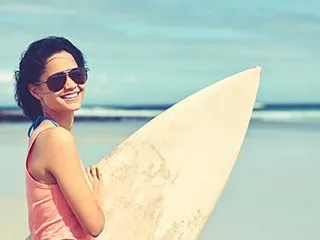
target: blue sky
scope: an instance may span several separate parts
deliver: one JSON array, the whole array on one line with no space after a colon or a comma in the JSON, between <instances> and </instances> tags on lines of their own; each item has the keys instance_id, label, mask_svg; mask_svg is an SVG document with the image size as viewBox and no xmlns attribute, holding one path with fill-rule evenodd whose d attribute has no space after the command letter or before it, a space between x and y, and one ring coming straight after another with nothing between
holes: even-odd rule
<instances>
[{"instance_id":1,"label":"blue sky","mask_svg":"<svg viewBox=\"0 0 320 240\"><path fill-rule=\"evenodd\" d=\"M24 1L0 1L0 27L1 31L0 46L0 105L14 105L12 71L17 68L20 55L32 41L50 35L66 36L83 51L86 56L90 70L90 76L87 87L86 103L119 104L172 103L222 78L242 70L258 65L264 67L258 100L265 102L320 102L320 80L319 76L320 54L320 3L314 0L298 1L264 1L243 0L236 3L209 0L197 1L168 0L104 1L100 0L92 1L33 1L29 4Z\"/></svg>"}]
</instances>

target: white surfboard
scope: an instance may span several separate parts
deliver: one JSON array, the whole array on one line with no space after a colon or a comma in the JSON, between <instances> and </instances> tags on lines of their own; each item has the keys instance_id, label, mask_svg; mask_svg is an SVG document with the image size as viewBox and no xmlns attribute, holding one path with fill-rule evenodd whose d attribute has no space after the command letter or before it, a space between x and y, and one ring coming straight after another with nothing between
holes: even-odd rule
<instances>
[{"instance_id":1,"label":"white surfboard","mask_svg":"<svg viewBox=\"0 0 320 240\"><path fill-rule=\"evenodd\" d=\"M260 78L260 66L237 74L220 81L186 98L165 111L138 130L117 147L113 152L99 163L103 172L105 187L104 211L106 218L106 224L103 232L98 239L109 240L144 240L197 239L222 192L239 153L248 127L256 97Z\"/></svg>"}]
</instances>

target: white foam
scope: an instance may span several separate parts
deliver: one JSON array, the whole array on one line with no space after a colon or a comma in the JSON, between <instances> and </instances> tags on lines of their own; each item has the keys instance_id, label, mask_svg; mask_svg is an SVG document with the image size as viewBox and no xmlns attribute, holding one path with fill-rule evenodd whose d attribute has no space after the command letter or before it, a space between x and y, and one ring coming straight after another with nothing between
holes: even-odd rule
<instances>
[{"instance_id":1,"label":"white foam","mask_svg":"<svg viewBox=\"0 0 320 240\"><path fill-rule=\"evenodd\" d=\"M320 121L320 110L305 110L285 111L272 111L268 110L270 111L255 111L252 116L252 119L256 120L269 121L287 122L308 121Z\"/></svg>"},{"instance_id":2,"label":"white foam","mask_svg":"<svg viewBox=\"0 0 320 240\"><path fill-rule=\"evenodd\" d=\"M130 117L137 117L152 118L156 116L164 110L136 110L116 109L98 107L94 107L96 108L83 108L76 112L75 116L88 117L102 117L100 118L109 117L123 117L121 118Z\"/></svg>"}]
</instances>

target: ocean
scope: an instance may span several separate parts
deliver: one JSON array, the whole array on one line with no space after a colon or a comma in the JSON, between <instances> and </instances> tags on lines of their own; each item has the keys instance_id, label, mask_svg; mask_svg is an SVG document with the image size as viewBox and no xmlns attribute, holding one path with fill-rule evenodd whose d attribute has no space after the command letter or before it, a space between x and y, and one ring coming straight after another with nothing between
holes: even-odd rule
<instances>
[{"instance_id":1,"label":"ocean","mask_svg":"<svg viewBox=\"0 0 320 240\"><path fill-rule=\"evenodd\" d=\"M173 105L174 104L142 105L103 105L95 104L97 105L90 104L92 105L84 105L80 110L75 113L76 119L80 121L105 121L136 120L149 120L156 116ZM254 107L252 120L267 122L281 122L285 123L294 122L318 122L320 119L320 103L267 103L257 102ZM0 122L23 122L27 120L16 106L0 106Z\"/></svg>"},{"instance_id":2,"label":"ocean","mask_svg":"<svg viewBox=\"0 0 320 240\"><path fill-rule=\"evenodd\" d=\"M199 239L204 240L271 240L319 239L320 235L318 228L320 193L318 185L320 178L319 174L320 164L319 160L320 154L319 146L320 138L320 107L316 104L263 104L259 103L255 107L250 126L237 162L225 189L214 211L210 217ZM87 166L98 161L136 130L170 105L165 106L86 106L78 112L73 131L75 135L81 159ZM19 239L11 237L13 233L12 226L26 226L26 212L23 204L25 200L24 177L24 160L27 142L27 129L30 123L24 121L17 109L5 107L1 109L2 119L0 125L0 148L3 158L0 173L0 201L1 209L0 230L7 239Z\"/></svg>"}]
</instances>

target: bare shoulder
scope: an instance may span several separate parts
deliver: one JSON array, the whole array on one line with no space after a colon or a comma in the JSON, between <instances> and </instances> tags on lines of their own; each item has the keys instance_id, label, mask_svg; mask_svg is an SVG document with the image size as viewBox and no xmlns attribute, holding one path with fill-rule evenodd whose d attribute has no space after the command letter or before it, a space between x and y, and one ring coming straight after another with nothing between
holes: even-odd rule
<instances>
[{"instance_id":1,"label":"bare shoulder","mask_svg":"<svg viewBox=\"0 0 320 240\"><path fill-rule=\"evenodd\" d=\"M38 137L37 142L36 140L38 154L42 156L45 162L46 168L49 170L57 166L61 166L61 163L66 163L66 159L69 164L75 161L79 161L79 160L76 148L75 140L71 132L61 127L57 127L53 128L50 128L42 132Z\"/></svg>"},{"instance_id":2,"label":"bare shoulder","mask_svg":"<svg viewBox=\"0 0 320 240\"><path fill-rule=\"evenodd\" d=\"M50 128L46 130L39 134L38 138L42 144L48 146L46 147L51 147L46 144L50 143L53 144L72 143L74 142L74 138L71 132L62 127L53 127L55 128Z\"/></svg>"}]
</instances>

